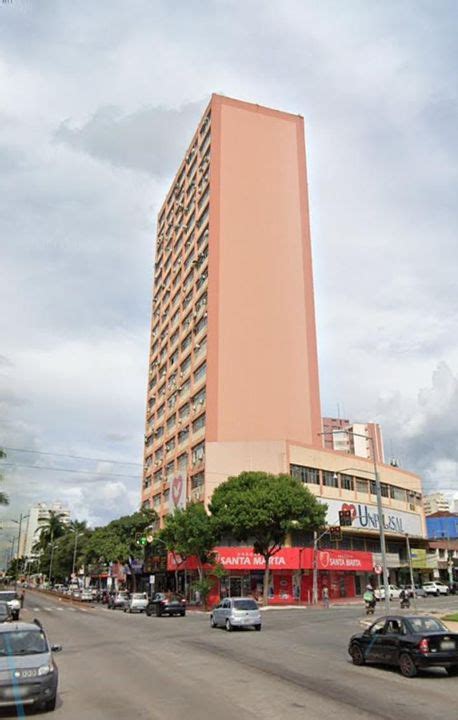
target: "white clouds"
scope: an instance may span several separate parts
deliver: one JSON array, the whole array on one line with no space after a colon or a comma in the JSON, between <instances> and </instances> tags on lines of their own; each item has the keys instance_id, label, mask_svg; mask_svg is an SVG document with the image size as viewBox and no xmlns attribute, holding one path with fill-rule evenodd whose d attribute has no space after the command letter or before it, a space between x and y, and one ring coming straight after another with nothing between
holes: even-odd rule
<instances>
[{"instance_id":1,"label":"white clouds","mask_svg":"<svg viewBox=\"0 0 458 720\"><path fill-rule=\"evenodd\" d=\"M452 378L458 363L456 305L456 122L454 2L432 7L428 3L304 2L273 3L256 0L242 6L234 1L179 3L143 0L128 3L23 1L0 9L0 83L2 90L0 153L0 237L4 278L0 286L2 354L8 361L0 366L0 427L4 444L137 462L142 452L154 216L203 106L214 91L304 114L306 124L323 406L324 413L334 412L338 401L350 417L382 420L397 455L429 477L451 474L443 468L454 459L448 427L453 427L454 386L440 362L446 362ZM72 503L77 514L99 520L117 515L124 498L131 509L139 502L138 479L105 477L93 465L94 479L37 470L17 469L9 474L10 491L18 504L60 496ZM419 393L439 366L438 375L427 392Z\"/></svg>"}]
</instances>

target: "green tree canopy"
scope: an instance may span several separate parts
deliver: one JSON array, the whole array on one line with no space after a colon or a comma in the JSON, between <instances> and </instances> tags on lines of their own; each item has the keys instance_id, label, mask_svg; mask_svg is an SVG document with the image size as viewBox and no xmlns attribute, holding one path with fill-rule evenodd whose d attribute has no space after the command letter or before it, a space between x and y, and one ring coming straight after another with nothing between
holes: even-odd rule
<instances>
[{"instance_id":1,"label":"green tree canopy","mask_svg":"<svg viewBox=\"0 0 458 720\"><path fill-rule=\"evenodd\" d=\"M157 518L156 512L151 509L143 509L139 511L112 521L105 526L96 528L93 532L86 545L84 555L86 562L92 563L100 561L109 562L119 562L131 566L132 560L143 556L143 549L137 545L136 540L139 533L143 533ZM135 587L135 575L132 571L132 580Z\"/></svg>"},{"instance_id":2,"label":"green tree canopy","mask_svg":"<svg viewBox=\"0 0 458 720\"><path fill-rule=\"evenodd\" d=\"M201 503L192 503L183 509L176 509L174 513L166 517L165 526L158 534L159 539L163 541L169 551L184 558L195 556L198 562L198 570L201 580L203 575L203 565L212 560L214 546L217 540L217 534L212 520Z\"/></svg>"},{"instance_id":3,"label":"green tree canopy","mask_svg":"<svg viewBox=\"0 0 458 720\"><path fill-rule=\"evenodd\" d=\"M40 552L47 549L48 545L64 535L66 531L66 526L63 520L64 516L61 512L51 510L49 513L48 518L41 523L37 532L37 540L33 547L34 551Z\"/></svg>"},{"instance_id":4,"label":"green tree canopy","mask_svg":"<svg viewBox=\"0 0 458 720\"><path fill-rule=\"evenodd\" d=\"M286 474L274 475L259 471L254 472L242 472L239 476L230 477L215 489L210 506L214 525L220 535L231 534L238 540L252 542L254 551L264 557L266 564L264 578L264 601L267 602L269 582L269 559L283 547L288 532L294 527L304 530L315 530L324 526L327 506L320 503L310 491L297 480Z\"/></svg>"}]
</instances>

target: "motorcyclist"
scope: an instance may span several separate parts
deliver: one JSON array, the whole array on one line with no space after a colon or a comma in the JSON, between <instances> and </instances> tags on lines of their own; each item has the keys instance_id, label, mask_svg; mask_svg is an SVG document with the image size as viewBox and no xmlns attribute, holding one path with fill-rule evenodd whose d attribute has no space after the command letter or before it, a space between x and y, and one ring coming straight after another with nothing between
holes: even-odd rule
<instances>
[{"instance_id":1,"label":"motorcyclist","mask_svg":"<svg viewBox=\"0 0 458 720\"><path fill-rule=\"evenodd\" d=\"M366 605L366 609L368 612L374 610L376 602L375 594L372 585L368 584L364 593L363 598Z\"/></svg>"},{"instance_id":2,"label":"motorcyclist","mask_svg":"<svg viewBox=\"0 0 458 720\"><path fill-rule=\"evenodd\" d=\"M410 602L409 595L408 591L404 588L402 588L399 596L400 600L400 604L401 608L409 608L410 606Z\"/></svg>"}]
</instances>

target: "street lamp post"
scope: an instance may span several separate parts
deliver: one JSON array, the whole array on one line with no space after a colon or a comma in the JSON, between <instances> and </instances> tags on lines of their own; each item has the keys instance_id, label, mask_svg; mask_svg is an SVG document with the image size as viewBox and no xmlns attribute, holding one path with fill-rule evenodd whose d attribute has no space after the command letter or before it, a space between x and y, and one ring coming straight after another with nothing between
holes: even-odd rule
<instances>
[{"instance_id":1,"label":"street lamp post","mask_svg":"<svg viewBox=\"0 0 458 720\"><path fill-rule=\"evenodd\" d=\"M75 529L74 533L75 537L74 546L73 556L72 567L72 576L76 575L75 574L76 559L78 542L78 537L82 536L85 533L79 532L78 533Z\"/></svg>"},{"instance_id":2,"label":"street lamp post","mask_svg":"<svg viewBox=\"0 0 458 720\"><path fill-rule=\"evenodd\" d=\"M383 511L381 489L380 478L376 458L374 441L371 436L353 432L344 428L337 431L329 431L319 434L341 434L343 431L356 437L360 437L370 441L372 450L372 454L377 503L377 512L379 529L380 545L383 575L384 599L385 610L386 614L390 614L390 600L389 581L387 567L385 533Z\"/></svg>"},{"instance_id":3,"label":"street lamp post","mask_svg":"<svg viewBox=\"0 0 458 720\"><path fill-rule=\"evenodd\" d=\"M323 536L329 532L327 529L318 536L317 531L314 531L313 551L312 574L313 572L312 581L312 604L314 605L318 604L318 544L320 540Z\"/></svg>"}]
</instances>

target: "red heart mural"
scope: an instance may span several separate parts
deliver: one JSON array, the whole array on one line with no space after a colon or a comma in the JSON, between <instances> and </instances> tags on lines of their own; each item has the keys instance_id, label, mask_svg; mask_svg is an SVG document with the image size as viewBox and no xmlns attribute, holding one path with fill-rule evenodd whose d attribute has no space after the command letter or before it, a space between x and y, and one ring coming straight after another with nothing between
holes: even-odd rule
<instances>
[{"instance_id":1,"label":"red heart mural","mask_svg":"<svg viewBox=\"0 0 458 720\"><path fill-rule=\"evenodd\" d=\"M175 507L177 507L180 501L182 493L183 487L183 476L178 476L173 479L172 484L172 500Z\"/></svg>"},{"instance_id":2,"label":"red heart mural","mask_svg":"<svg viewBox=\"0 0 458 720\"><path fill-rule=\"evenodd\" d=\"M344 503L342 505L342 511L350 510L351 514L352 520L354 520L356 516L356 508L354 504L350 504Z\"/></svg>"}]
</instances>

